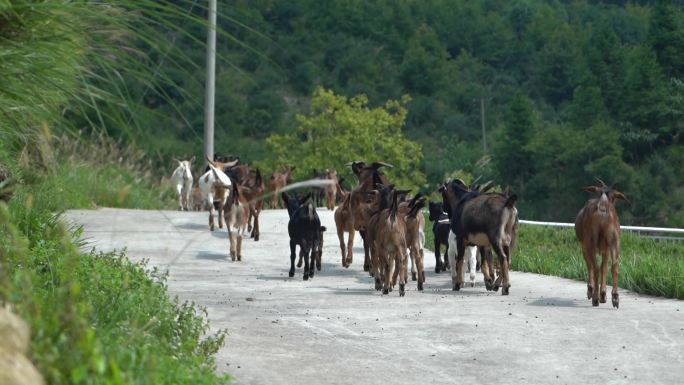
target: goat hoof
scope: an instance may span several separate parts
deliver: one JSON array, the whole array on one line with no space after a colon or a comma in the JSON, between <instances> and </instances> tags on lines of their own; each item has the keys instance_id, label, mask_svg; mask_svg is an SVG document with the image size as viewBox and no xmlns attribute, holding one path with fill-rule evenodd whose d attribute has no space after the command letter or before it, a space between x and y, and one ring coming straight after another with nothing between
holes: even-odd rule
<instances>
[{"instance_id":1,"label":"goat hoof","mask_svg":"<svg viewBox=\"0 0 684 385\"><path fill-rule=\"evenodd\" d=\"M443 267L443 266L441 262L442 261L438 261L435 266L435 273L438 274L442 271Z\"/></svg>"},{"instance_id":2,"label":"goat hoof","mask_svg":"<svg viewBox=\"0 0 684 385\"><path fill-rule=\"evenodd\" d=\"M593 291L591 286L588 286L587 289L587 299L591 299L592 297L592 291Z\"/></svg>"},{"instance_id":3,"label":"goat hoof","mask_svg":"<svg viewBox=\"0 0 684 385\"><path fill-rule=\"evenodd\" d=\"M601 292L600 295L600 300L599 298L600 303L605 303L607 302L606 297L606 292Z\"/></svg>"},{"instance_id":4,"label":"goat hoof","mask_svg":"<svg viewBox=\"0 0 684 385\"><path fill-rule=\"evenodd\" d=\"M599 299L597 298L592 298L592 306L596 306L595 307L599 306Z\"/></svg>"},{"instance_id":5,"label":"goat hoof","mask_svg":"<svg viewBox=\"0 0 684 385\"><path fill-rule=\"evenodd\" d=\"M295 273L293 272L295 271L289 271L288 275L290 276L288 277L293 277Z\"/></svg>"},{"instance_id":6,"label":"goat hoof","mask_svg":"<svg viewBox=\"0 0 684 385\"><path fill-rule=\"evenodd\" d=\"M237 257L237 261L241 261L241 255L238 255Z\"/></svg>"},{"instance_id":7,"label":"goat hoof","mask_svg":"<svg viewBox=\"0 0 684 385\"><path fill-rule=\"evenodd\" d=\"M417 289L420 291L423 291L423 283L419 281L417 285Z\"/></svg>"},{"instance_id":8,"label":"goat hoof","mask_svg":"<svg viewBox=\"0 0 684 385\"><path fill-rule=\"evenodd\" d=\"M383 295L385 295L389 294L389 290L387 289L383 289L382 292Z\"/></svg>"},{"instance_id":9,"label":"goat hoof","mask_svg":"<svg viewBox=\"0 0 684 385\"><path fill-rule=\"evenodd\" d=\"M376 279L375 282L375 290L378 291L382 289L382 284L379 279Z\"/></svg>"},{"instance_id":10,"label":"goat hoof","mask_svg":"<svg viewBox=\"0 0 684 385\"><path fill-rule=\"evenodd\" d=\"M619 295L618 293L614 293L613 295L612 293L612 303L613 307L618 308L619 308Z\"/></svg>"},{"instance_id":11,"label":"goat hoof","mask_svg":"<svg viewBox=\"0 0 684 385\"><path fill-rule=\"evenodd\" d=\"M259 237L258 233L255 237L254 235L254 239L255 243L257 241L259 241Z\"/></svg>"},{"instance_id":12,"label":"goat hoof","mask_svg":"<svg viewBox=\"0 0 684 385\"><path fill-rule=\"evenodd\" d=\"M404 284L400 284L400 289L399 294L402 298L405 294L405 286Z\"/></svg>"},{"instance_id":13,"label":"goat hoof","mask_svg":"<svg viewBox=\"0 0 684 385\"><path fill-rule=\"evenodd\" d=\"M453 284L452 290L455 291L460 291L460 285L458 283L454 283L456 284Z\"/></svg>"},{"instance_id":14,"label":"goat hoof","mask_svg":"<svg viewBox=\"0 0 684 385\"><path fill-rule=\"evenodd\" d=\"M471 282L470 284L471 288L474 287L474 282Z\"/></svg>"},{"instance_id":15,"label":"goat hoof","mask_svg":"<svg viewBox=\"0 0 684 385\"><path fill-rule=\"evenodd\" d=\"M312 279L314 278L314 272L313 270L309 272L309 278Z\"/></svg>"},{"instance_id":16,"label":"goat hoof","mask_svg":"<svg viewBox=\"0 0 684 385\"><path fill-rule=\"evenodd\" d=\"M509 288L507 287L503 287L502 290L502 295L509 295Z\"/></svg>"},{"instance_id":17,"label":"goat hoof","mask_svg":"<svg viewBox=\"0 0 684 385\"><path fill-rule=\"evenodd\" d=\"M370 266L365 264L364 263L364 268L363 266L364 271L368 272L369 270L370 272Z\"/></svg>"},{"instance_id":18,"label":"goat hoof","mask_svg":"<svg viewBox=\"0 0 684 385\"><path fill-rule=\"evenodd\" d=\"M412 272L411 275L412 282L413 281L417 281L417 277L416 273Z\"/></svg>"},{"instance_id":19,"label":"goat hoof","mask_svg":"<svg viewBox=\"0 0 684 385\"><path fill-rule=\"evenodd\" d=\"M304 281L307 281L309 278L309 276L307 272L305 272L303 278Z\"/></svg>"},{"instance_id":20,"label":"goat hoof","mask_svg":"<svg viewBox=\"0 0 684 385\"><path fill-rule=\"evenodd\" d=\"M297 267L300 268L302 267L303 262L304 261L300 258L297 264Z\"/></svg>"}]
</instances>

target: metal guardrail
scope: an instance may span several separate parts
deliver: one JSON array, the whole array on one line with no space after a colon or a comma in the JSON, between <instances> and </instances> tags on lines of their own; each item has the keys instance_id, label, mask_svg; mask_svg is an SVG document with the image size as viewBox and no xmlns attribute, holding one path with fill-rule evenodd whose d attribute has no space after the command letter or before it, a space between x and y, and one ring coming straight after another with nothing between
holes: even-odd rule
<instances>
[{"instance_id":1,"label":"metal guardrail","mask_svg":"<svg viewBox=\"0 0 684 385\"><path fill-rule=\"evenodd\" d=\"M676 228L648 227L638 226L621 226L621 230L632 231L638 232L640 235L656 239L681 241L684 241L684 234L684 229ZM574 223L548 222L524 220L519 220L519 223L525 224L546 226L555 227L574 227ZM683 237L669 236L663 236L647 235L641 234L643 232L647 233L674 234L681 234Z\"/></svg>"}]
</instances>

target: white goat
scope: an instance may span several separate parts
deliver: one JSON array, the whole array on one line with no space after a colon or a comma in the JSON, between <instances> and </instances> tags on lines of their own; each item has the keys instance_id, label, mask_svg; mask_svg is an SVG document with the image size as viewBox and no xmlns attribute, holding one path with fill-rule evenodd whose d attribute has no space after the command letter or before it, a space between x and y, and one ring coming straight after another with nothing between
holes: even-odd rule
<instances>
[{"instance_id":1,"label":"white goat","mask_svg":"<svg viewBox=\"0 0 684 385\"><path fill-rule=\"evenodd\" d=\"M477 246L466 246L465 250L464 262L466 265L470 280L471 286L473 288L476 276L477 261L476 259L478 251ZM457 266L455 262L457 250L457 238L453 231L449 231L448 242L448 249L447 251L449 262L451 269L452 283L457 283ZM463 280L465 281L466 268L463 272Z\"/></svg>"},{"instance_id":2,"label":"white goat","mask_svg":"<svg viewBox=\"0 0 684 385\"><path fill-rule=\"evenodd\" d=\"M211 231L215 229L214 214L218 207L219 224L219 228L223 228L224 223L224 207L231 192L232 183L230 179L221 169L223 167L217 167L218 162L213 162L207 158L210 170L201 176L198 182L202 195L210 207L209 220L209 226Z\"/></svg>"},{"instance_id":3,"label":"white goat","mask_svg":"<svg viewBox=\"0 0 684 385\"><path fill-rule=\"evenodd\" d=\"M175 159L179 165L174 171L171 177L172 184L175 186L178 196L178 211L182 210L189 211L190 202L190 197L193 181L193 177L191 171L191 163L195 161L195 157L190 158L192 159L182 161Z\"/></svg>"}]
</instances>

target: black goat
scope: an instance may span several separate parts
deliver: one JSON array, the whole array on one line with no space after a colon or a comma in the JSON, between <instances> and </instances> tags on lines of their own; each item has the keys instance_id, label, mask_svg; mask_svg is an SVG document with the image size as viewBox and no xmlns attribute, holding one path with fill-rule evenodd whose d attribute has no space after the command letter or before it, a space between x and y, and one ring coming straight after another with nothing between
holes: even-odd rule
<instances>
[{"instance_id":1,"label":"black goat","mask_svg":"<svg viewBox=\"0 0 684 385\"><path fill-rule=\"evenodd\" d=\"M503 295L508 295L510 286L509 269L511 251L515 244L517 237L518 216L515 204L518 196L495 193L485 193L469 190L461 180L454 180L443 186L440 190L443 196L443 203L446 210L450 215L452 232L456 235L457 243L457 280L454 284L453 290L459 290L463 283L463 259L466 246L492 247L499 258L501 274L494 283L490 261L482 264L482 272L485 278L485 284L488 290L498 290L500 280Z\"/></svg>"},{"instance_id":2,"label":"black goat","mask_svg":"<svg viewBox=\"0 0 684 385\"><path fill-rule=\"evenodd\" d=\"M301 266L301 258L304 258L304 274L303 279L307 280L314 277L314 263L317 270L321 270L321 262L323 239L323 233L325 229L321 224L315 208L311 200L311 192L302 198L288 197L284 191L281 196L283 200L286 204L289 216L288 231L290 239L290 252L291 265L288 276L293 277L295 272L296 246L300 245L300 261L299 265Z\"/></svg>"},{"instance_id":3,"label":"black goat","mask_svg":"<svg viewBox=\"0 0 684 385\"><path fill-rule=\"evenodd\" d=\"M448 215L443 209L443 204L440 202L429 202L429 220L434 222L432 228L434 239L434 252L436 261L435 268L435 273L440 273L441 271L445 271L450 267L447 255L449 246L448 244L448 240L450 229L450 223ZM442 263L441 252L441 245L446 245L444 261Z\"/></svg>"}]
</instances>

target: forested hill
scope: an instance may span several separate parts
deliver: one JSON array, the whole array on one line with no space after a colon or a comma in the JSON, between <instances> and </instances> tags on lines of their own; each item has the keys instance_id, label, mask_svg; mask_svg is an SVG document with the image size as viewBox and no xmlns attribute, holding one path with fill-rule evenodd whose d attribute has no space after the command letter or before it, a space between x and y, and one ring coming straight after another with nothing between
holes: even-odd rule
<instances>
[{"instance_id":1,"label":"forested hill","mask_svg":"<svg viewBox=\"0 0 684 385\"><path fill-rule=\"evenodd\" d=\"M219 1L220 24L217 87L217 152L237 154L252 162L270 157L264 139L275 133L292 132L297 125L294 114L307 113L312 91L321 86L343 96L367 95L371 106L381 106L389 99L399 100L405 94L411 95L405 127L406 136L422 145L422 167L430 190L454 172L495 179L500 185L510 185L522 198L520 205L523 218L570 221L587 196L579 190L599 177L620 187L633 203L619 207L625 223L684 226L684 149L681 140L684 123L684 13L679 1L568 1L504 0L458 1L449 0L391 1L247 0L243 1ZM153 98L145 101L162 115L137 142L167 156L188 152L188 143L195 143L194 152L202 151L203 105L178 97L174 107ZM199 65L191 78L169 66L162 70L182 88L202 99L204 45L205 29L189 26L190 35L171 30L168 35ZM482 116L486 127L486 154L482 146ZM203 18L205 10L195 8L191 11ZM191 2L178 0L181 7Z\"/></svg>"}]
</instances>

